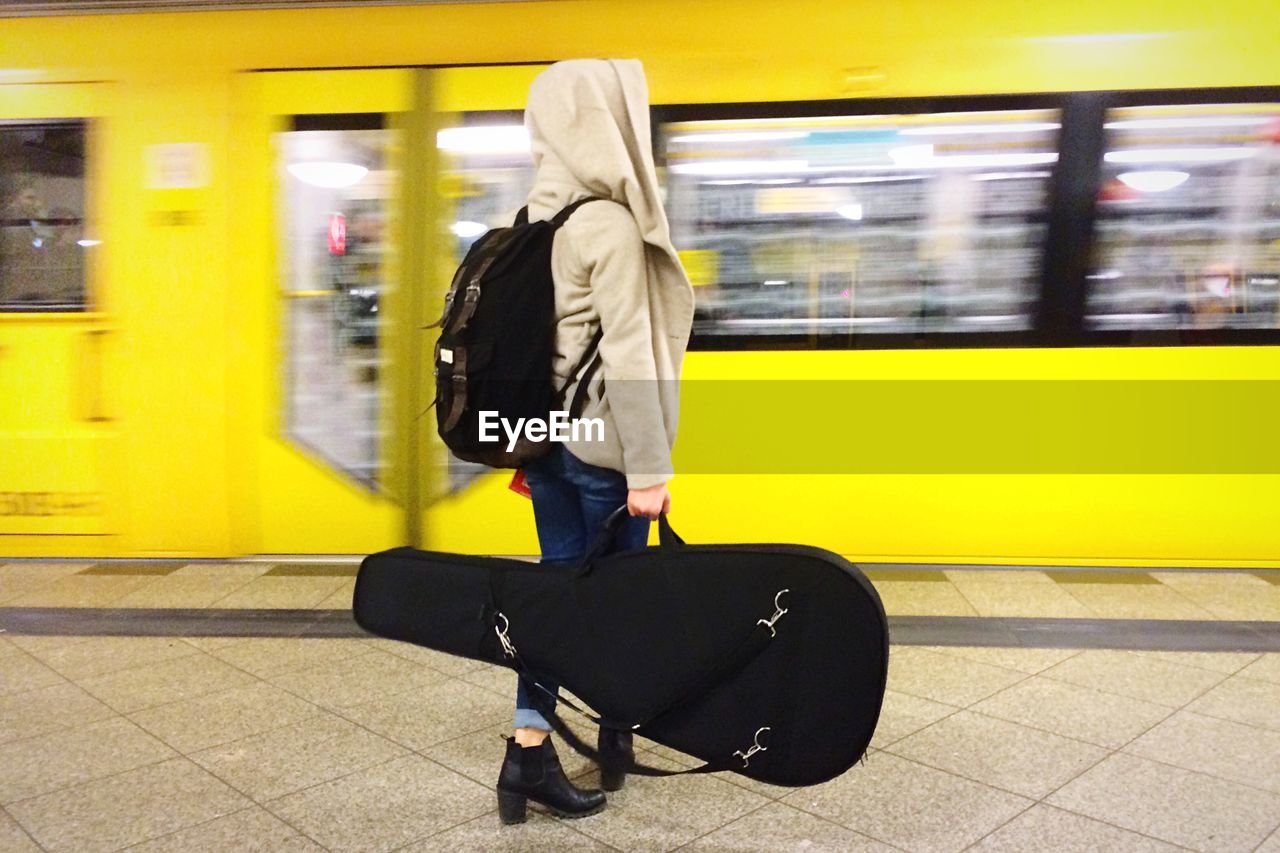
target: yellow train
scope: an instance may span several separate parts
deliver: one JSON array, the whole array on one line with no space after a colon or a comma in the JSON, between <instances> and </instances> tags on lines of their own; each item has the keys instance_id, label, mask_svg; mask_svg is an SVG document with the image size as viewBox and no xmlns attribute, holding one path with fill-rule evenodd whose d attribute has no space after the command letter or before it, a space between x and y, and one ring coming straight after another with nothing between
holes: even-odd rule
<instances>
[{"instance_id":1,"label":"yellow train","mask_svg":"<svg viewBox=\"0 0 1280 853\"><path fill-rule=\"evenodd\" d=\"M791 540L823 545L864 561L1280 567L1274 381L1280 378L1280 6L1248 2L1039 4L934 0L882 3L634 0L550 1L20 17L0 21L0 555L217 557L258 553L363 553L397 544L520 555L537 551L530 510L504 476L448 464L432 434L429 331L449 269L469 239L517 207L527 176L518 116L530 79L550 60L585 55L642 58L654 98L655 139L676 237L700 296L672 494L681 531L692 540Z\"/></svg>"}]
</instances>

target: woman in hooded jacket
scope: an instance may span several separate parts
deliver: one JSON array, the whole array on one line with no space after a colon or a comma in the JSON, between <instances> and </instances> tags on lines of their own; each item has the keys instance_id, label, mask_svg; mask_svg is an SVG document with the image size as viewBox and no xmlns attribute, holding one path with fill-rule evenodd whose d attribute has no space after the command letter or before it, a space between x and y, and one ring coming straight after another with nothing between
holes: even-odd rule
<instances>
[{"instance_id":1,"label":"woman in hooded jacket","mask_svg":"<svg viewBox=\"0 0 1280 853\"><path fill-rule=\"evenodd\" d=\"M671 242L652 157L647 84L639 60L569 60L549 66L532 84L525 114L537 176L527 200L530 221L547 220L575 201L597 199L580 206L557 233L552 250L556 329L553 371L557 388L568 386L565 399L573 399L579 382L588 382L581 417L601 420L603 440L569 440L523 469L531 495L543 563L580 561L607 517L624 504L630 514L613 542L618 550L645 546L650 522L670 508L671 451L677 424L677 382L693 319L693 291ZM501 821L522 822L529 798L568 818L594 814L606 805L603 791L577 788L565 777L549 737L550 726L520 681L513 729L497 786ZM606 729L600 732L601 780L605 790L618 790L626 777L621 768L633 754L630 733ZM571 376L599 329L599 369Z\"/></svg>"}]
</instances>

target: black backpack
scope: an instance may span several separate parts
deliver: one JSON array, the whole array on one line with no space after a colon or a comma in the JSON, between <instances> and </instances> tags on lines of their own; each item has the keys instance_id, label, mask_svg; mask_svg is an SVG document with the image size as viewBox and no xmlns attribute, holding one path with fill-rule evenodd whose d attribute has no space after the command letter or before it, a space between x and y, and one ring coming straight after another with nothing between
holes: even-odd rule
<instances>
[{"instance_id":1,"label":"black backpack","mask_svg":"<svg viewBox=\"0 0 1280 853\"><path fill-rule=\"evenodd\" d=\"M458 459L504 468L516 468L552 450L551 440L532 441L522 433L511 448L507 433L494 422L504 421L514 428L520 419L549 419L551 411L562 411L564 390L582 375L567 416L575 419L582 410L588 385L599 366L598 347L602 332L598 329L563 389L554 389L552 374L555 330L554 299L551 258L554 235L578 207L597 198L586 198L568 205L548 221L528 222L527 207L521 210L512 226L488 231L473 244L456 273L446 295L444 312L437 324L442 330L435 348L436 407L439 435ZM481 440L480 413L485 411L489 440Z\"/></svg>"}]
</instances>

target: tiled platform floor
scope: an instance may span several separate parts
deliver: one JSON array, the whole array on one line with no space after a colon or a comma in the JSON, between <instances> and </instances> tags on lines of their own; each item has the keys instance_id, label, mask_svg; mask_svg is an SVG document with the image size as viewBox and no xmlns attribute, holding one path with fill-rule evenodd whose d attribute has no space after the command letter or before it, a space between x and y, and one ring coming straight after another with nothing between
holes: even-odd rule
<instances>
[{"instance_id":1,"label":"tiled platform floor","mask_svg":"<svg viewBox=\"0 0 1280 853\"><path fill-rule=\"evenodd\" d=\"M893 646L885 710L868 760L835 781L805 789L778 789L732 775L631 780L600 815L573 822L537 816L521 828L499 826L492 789L509 723L514 677L509 671L392 642L365 638L37 636L0 633L0 850L108 851L339 850L906 850L910 851L1177 850L1280 852L1280 653L1135 652L1094 649ZM1053 574L955 572L938 579L876 579L891 613L941 611L943 615L1065 615L1059 605L1094 618L1280 619L1279 587L1264 574L1146 573L1140 583L1065 583ZM159 574L114 574L85 564L0 566L0 607L341 608L352 578L266 564L191 564ZM562 747L570 773L590 781L596 771ZM663 747L645 743L649 762L687 762Z\"/></svg>"}]
</instances>

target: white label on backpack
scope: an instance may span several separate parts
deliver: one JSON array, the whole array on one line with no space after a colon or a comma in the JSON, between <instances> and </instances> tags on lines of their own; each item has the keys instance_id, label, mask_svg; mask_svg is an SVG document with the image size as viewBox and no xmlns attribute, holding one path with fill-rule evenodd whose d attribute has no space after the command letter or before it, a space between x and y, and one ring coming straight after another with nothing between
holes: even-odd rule
<instances>
[{"instance_id":1,"label":"white label on backpack","mask_svg":"<svg viewBox=\"0 0 1280 853\"><path fill-rule=\"evenodd\" d=\"M442 348L440 351L440 359L443 363L450 364L454 363L453 350Z\"/></svg>"}]
</instances>

